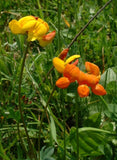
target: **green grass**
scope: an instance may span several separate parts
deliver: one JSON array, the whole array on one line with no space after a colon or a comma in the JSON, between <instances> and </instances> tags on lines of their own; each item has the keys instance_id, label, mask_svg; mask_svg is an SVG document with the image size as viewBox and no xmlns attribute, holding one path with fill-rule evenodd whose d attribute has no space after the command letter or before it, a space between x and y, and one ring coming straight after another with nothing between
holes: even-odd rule
<instances>
[{"instance_id":1,"label":"green grass","mask_svg":"<svg viewBox=\"0 0 117 160\"><path fill-rule=\"evenodd\" d=\"M80 69L84 71L84 65L85 61L89 61L99 66L102 75L100 82L105 88L108 94L102 97L97 96L90 92L90 96L86 98L80 98L76 93L78 84L76 83L71 84L66 90L61 90L55 86L56 81L60 75L54 68L47 77L47 75L52 66L52 59L57 56L63 49L68 47L71 42L76 35L87 23L90 19L108 0L97 1L74 0L73 2L69 0L60 1L54 0L31 0L27 1L19 0L14 1L12 0L4 1L2 0L0 6L0 81L0 160L25 160L36 159L31 157L28 154L29 148L27 138L22 121L19 109L18 95L19 79L23 55L27 46L27 39L26 35L16 35L12 34L7 24L13 19L18 19L24 16L31 15L37 16L45 20L49 25L51 31L56 30L56 36L51 44L44 48L40 47L37 41L31 42L29 45L23 73L21 88L21 105L23 112L24 121L32 144L34 148L34 153L36 153L37 159L46 160L47 157L50 160L77 160L78 154L79 153L80 160L92 160L97 159L109 160L111 159L116 160L117 154L117 148L116 150L117 140L116 136L117 130L117 78L117 38L116 34L117 28L117 19L116 0L113 0L91 23L77 39L70 48L68 55L68 57L75 54L81 54L78 65ZM70 29L65 23L64 18L70 23ZM79 127L79 134L77 131L76 127ZM20 132L17 126L19 124ZM79 143L77 140L79 137ZM47 78L43 81L46 76Z\"/></svg>"}]
</instances>

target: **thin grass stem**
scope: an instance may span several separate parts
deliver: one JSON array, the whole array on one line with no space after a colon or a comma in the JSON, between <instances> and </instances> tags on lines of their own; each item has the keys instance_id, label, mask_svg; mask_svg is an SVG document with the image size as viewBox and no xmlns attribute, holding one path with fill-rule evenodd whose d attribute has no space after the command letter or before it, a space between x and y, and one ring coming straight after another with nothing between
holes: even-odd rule
<instances>
[{"instance_id":1,"label":"thin grass stem","mask_svg":"<svg viewBox=\"0 0 117 160\"><path fill-rule=\"evenodd\" d=\"M104 10L106 6L110 4L112 1L113 0L110 0L100 9L99 10L88 22L80 31L74 38L68 46L68 48L70 48L80 35L82 32L83 34L83 32L94 19Z\"/></svg>"},{"instance_id":2,"label":"thin grass stem","mask_svg":"<svg viewBox=\"0 0 117 160\"><path fill-rule=\"evenodd\" d=\"M63 135L64 133L63 138L64 136L64 155L63 159L66 160L66 126L65 115L66 115L65 111L65 107L63 99L64 95L64 90L60 90L60 96L61 102L61 106L63 118L64 131Z\"/></svg>"},{"instance_id":3,"label":"thin grass stem","mask_svg":"<svg viewBox=\"0 0 117 160\"><path fill-rule=\"evenodd\" d=\"M10 160L8 156L6 154L3 148L1 141L1 138L0 140L0 157L4 159L5 160Z\"/></svg>"},{"instance_id":4,"label":"thin grass stem","mask_svg":"<svg viewBox=\"0 0 117 160\"><path fill-rule=\"evenodd\" d=\"M28 154L24 144L21 136L20 131L19 123L18 121L17 126L18 134L20 142L24 152L26 153L24 154Z\"/></svg>"},{"instance_id":5,"label":"thin grass stem","mask_svg":"<svg viewBox=\"0 0 117 160\"><path fill-rule=\"evenodd\" d=\"M38 143L39 159L40 160L40 147L41 133L43 120L45 116L46 111L47 113L47 108L51 99L52 96L55 90L55 87L57 86L54 85L53 89L50 95L46 104L46 106L44 106L44 110L42 114L40 123L39 130Z\"/></svg>"},{"instance_id":6,"label":"thin grass stem","mask_svg":"<svg viewBox=\"0 0 117 160\"><path fill-rule=\"evenodd\" d=\"M60 28L61 16L62 4L62 0L58 0L58 51L60 54L60 47L61 49L60 45L61 47L60 34Z\"/></svg>"},{"instance_id":7,"label":"thin grass stem","mask_svg":"<svg viewBox=\"0 0 117 160\"><path fill-rule=\"evenodd\" d=\"M63 106L63 118L64 130L64 160L66 160L66 132L65 134L66 130L66 126L65 123L66 125L65 120L65 106Z\"/></svg>"},{"instance_id":8,"label":"thin grass stem","mask_svg":"<svg viewBox=\"0 0 117 160\"><path fill-rule=\"evenodd\" d=\"M23 72L25 64L26 57L28 50L29 44L28 42L26 50L23 57L23 61L22 61L20 74L19 81L18 96L19 109L21 118L23 124L27 139L29 147L29 155L31 159L35 158L35 160L37 160L36 155L34 152L34 150L32 146L32 144L29 137L27 129L23 115L23 111L21 105L21 86L22 82Z\"/></svg>"},{"instance_id":9,"label":"thin grass stem","mask_svg":"<svg viewBox=\"0 0 117 160\"><path fill-rule=\"evenodd\" d=\"M101 100L105 105L108 110L109 110L108 104L106 102L102 96L99 96Z\"/></svg>"},{"instance_id":10,"label":"thin grass stem","mask_svg":"<svg viewBox=\"0 0 117 160\"><path fill-rule=\"evenodd\" d=\"M77 155L77 160L79 160L79 130L78 132L79 125L79 121L78 123L79 116L78 112L79 108L78 110L79 104L77 103L78 99L77 101L78 97L77 92L76 93L76 97L75 95L76 102L75 100L76 104L76 137L77 141L76 139L77 143L77 153L76 157Z\"/></svg>"}]
</instances>

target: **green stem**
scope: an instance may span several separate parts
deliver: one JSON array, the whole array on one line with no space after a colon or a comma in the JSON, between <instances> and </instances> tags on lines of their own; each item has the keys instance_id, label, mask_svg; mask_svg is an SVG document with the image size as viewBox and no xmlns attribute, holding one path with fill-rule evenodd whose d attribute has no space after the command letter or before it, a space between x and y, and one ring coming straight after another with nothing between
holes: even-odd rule
<instances>
[{"instance_id":1,"label":"green stem","mask_svg":"<svg viewBox=\"0 0 117 160\"><path fill-rule=\"evenodd\" d=\"M33 159L34 156L35 160L37 160L36 156L34 152L34 150L32 146L32 144L29 137L25 122L23 115L23 111L21 105L21 86L22 82L23 72L25 64L26 57L29 45L29 42L26 49L26 50L24 54L23 59L21 66L20 76L19 79L19 83L18 96L19 108L21 119L23 124L27 139L29 147L29 154L31 159Z\"/></svg>"},{"instance_id":2,"label":"green stem","mask_svg":"<svg viewBox=\"0 0 117 160\"><path fill-rule=\"evenodd\" d=\"M58 51L60 54L60 47L61 49L60 44L61 46L60 41L60 26L61 14L62 4L62 0L58 0Z\"/></svg>"},{"instance_id":3,"label":"green stem","mask_svg":"<svg viewBox=\"0 0 117 160\"><path fill-rule=\"evenodd\" d=\"M39 8L39 13L41 18L44 19L44 17L41 7L40 0L37 0L38 10Z\"/></svg>"},{"instance_id":4,"label":"green stem","mask_svg":"<svg viewBox=\"0 0 117 160\"><path fill-rule=\"evenodd\" d=\"M104 103L108 110L109 110L108 104L106 102L102 96L99 96L102 102Z\"/></svg>"},{"instance_id":5,"label":"green stem","mask_svg":"<svg viewBox=\"0 0 117 160\"><path fill-rule=\"evenodd\" d=\"M75 96L76 100L76 137L77 141L76 139L77 145L77 160L79 160L79 129L78 131L79 126L77 125L79 125L78 118L79 120L78 109L79 105L78 107L79 103L77 103L78 96L76 92L76 98Z\"/></svg>"},{"instance_id":6,"label":"green stem","mask_svg":"<svg viewBox=\"0 0 117 160\"><path fill-rule=\"evenodd\" d=\"M63 99L63 98L65 94L64 95L64 90L62 90L64 89L60 90L60 96L61 104L60 102L61 106L61 107L63 118L64 131L63 135L64 133L63 137L64 135L64 155L63 159L66 160L66 128L65 115L65 105Z\"/></svg>"},{"instance_id":7,"label":"green stem","mask_svg":"<svg viewBox=\"0 0 117 160\"><path fill-rule=\"evenodd\" d=\"M0 142L0 157L4 159L5 160L10 160L8 156L6 154L2 146L1 139Z\"/></svg>"},{"instance_id":8,"label":"green stem","mask_svg":"<svg viewBox=\"0 0 117 160\"><path fill-rule=\"evenodd\" d=\"M80 35L88 26L100 13L104 10L104 8L112 2L112 0L110 0L100 9L99 10L88 22L80 31L74 38L68 46L68 48L70 48Z\"/></svg>"},{"instance_id":9,"label":"green stem","mask_svg":"<svg viewBox=\"0 0 117 160\"><path fill-rule=\"evenodd\" d=\"M39 128L39 131L38 144L39 158L39 160L40 160L40 144L41 136L41 132L43 120L45 116L46 111L47 113L47 108L51 99L52 96L55 90L56 85L54 85L53 89L50 95L46 104L46 106L44 106L44 110L42 114Z\"/></svg>"},{"instance_id":10,"label":"green stem","mask_svg":"<svg viewBox=\"0 0 117 160\"><path fill-rule=\"evenodd\" d=\"M64 130L64 160L66 160L66 135L65 131L66 131L65 118L65 106L63 104L63 118Z\"/></svg>"},{"instance_id":11,"label":"green stem","mask_svg":"<svg viewBox=\"0 0 117 160\"><path fill-rule=\"evenodd\" d=\"M17 126L18 134L19 138L22 148L25 153L26 155L27 153L27 151L23 142L20 132L19 122L18 121Z\"/></svg>"}]
</instances>

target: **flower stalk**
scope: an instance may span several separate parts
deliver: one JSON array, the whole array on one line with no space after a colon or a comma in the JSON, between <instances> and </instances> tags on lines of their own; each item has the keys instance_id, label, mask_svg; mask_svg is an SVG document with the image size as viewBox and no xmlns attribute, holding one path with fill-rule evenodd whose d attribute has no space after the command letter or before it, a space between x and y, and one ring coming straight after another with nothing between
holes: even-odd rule
<instances>
[{"instance_id":1,"label":"flower stalk","mask_svg":"<svg viewBox=\"0 0 117 160\"><path fill-rule=\"evenodd\" d=\"M23 111L21 105L21 86L22 82L23 72L25 64L26 57L28 50L29 44L28 42L26 50L23 57L23 61L22 61L20 74L19 81L18 96L19 109L21 118L23 124L27 139L29 147L29 155L31 159L35 158L35 160L37 160L36 156L34 152L34 150L32 146L32 144L29 137L27 129L23 115Z\"/></svg>"},{"instance_id":2,"label":"flower stalk","mask_svg":"<svg viewBox=\"0 0 117 160\"><path fill-rule=\"evenodd\" d=\"M58 50L60 54L60 26L61 14L62 4L62 0L58 0Z\"/></svg>"},{"instance_id":3,"label":"flower stalk","mask_svg":"<svg viewBox=\"0 0 117 160\"><path fill-rule=\"evenodd\" d=\"M47 108L52 97L55 90L56 85L54 85L53 89L50 95L46 104L46 106L44 106L44 110L41 117L39 129L38 142L38 148L39 156L39 160L40 160L40 147L41 133L43 120L45 116L46 111L47 113Z\"/></svg>"},{"instance_id":4,"label":"flower stalk","mask_svg":"<svg viewBox=\"0 0 117 160\"><path fill-rule=\"evenodd\" d=\"M109 0L102 8L98 10L98 11L88 22L80 31L74 38L68 46L69 49L77 39L81 34L81 33L85 32L84 31L93 20L105 9L105 7L109 5L112 1L113 0Z\"/></svg>"},{"instance_id":5,"label":"flower stalk","mask_svg":"<svg viewBox=\"0 0 117 160\"><path fill-rule=\"evenodd\" d=\"M78 119L79 119L78 108L79 107L78 104L79 103L76 103L76 133L77 145L77 160L79 160L79 131L78 130L79 127L78 124L79 126L78 122L79 124ZM76 94L76 102L77 102L77 93Z\"/></svg>"}]
</instances>

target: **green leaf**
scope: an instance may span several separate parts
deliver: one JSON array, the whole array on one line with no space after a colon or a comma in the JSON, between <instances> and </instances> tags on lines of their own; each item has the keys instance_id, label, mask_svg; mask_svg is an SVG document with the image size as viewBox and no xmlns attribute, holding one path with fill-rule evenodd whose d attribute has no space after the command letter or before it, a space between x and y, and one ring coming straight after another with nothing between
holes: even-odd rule
<instances>
[{"instance_id":1,"label":"green leaf","mask_svg":"<svg viewBox=\"0 0 117 160\"><path fill-rule=\"evenodd\" d=\"M112 135L112 133L106 130L90 127L84 127L79 129L79 152L81 156L97 156L102 155L102 153L99 148L100 145L104 145L103 146L108 142L107 136ZM72 127L70 133L69 137L68 135L68 140L70 144L73 149L74 152L77 153L77 143L76 128Z\"/></svg>"},{"instance_id":2,"label":"green leaf","mask_svg":"<svg viewBox=\"0 0 117 160\"><path fill-rule=\"evenodd\" d=\"M108 104L108 110L105 110L104 112L106 115L108 117L116 121L117 121L117 104Z\"/></svg>"},{"instance_id":3,"label":"green leaf","mask_svg":"<svg viewBox=\"0 0 117 160\"><path fill-rule=\"evenodd\" d=\"M57 140L56 134L57 136L56 131L56 127L54 122L54 118L53 120L52 116L50 116L50 125L52 137L55 141L57 143L58 143Z\"/></svg>"},{"instance_id":4,"label":"green leaf","mask_svg":"<svg viewBox=\"0 0 117 160\"><path fill-rule=\"evenodd\" d=\"M8 74L8 69L4 61L5 60L0 59L0 71L1 71L6 74Z\"/></svg>"},{"instance_id":5,"label":"green leaf","mask_svg":"<svg viewBox=\"0 0 117 160\"><path fill-rule=\"evenodd\" d=\"M0 158L3 158L5 160L10 160L9 157L8 158L3 148L1 141L1 138L0 140Z\"/></svg>"},{"instance_id":6,"label":"green leaf","mask_svg":"<svg viewBox=\"0 0 117 160\"><path fill-rule=\"evenodd\" d=\"M40 160L54 160L56 159L52 158L52 156L54 152L54 148L52 147L48 147L47 149L44 145L44 148L43 146L40 152ZM45 148L46 148L46 149L45 150Z\"/></svg>"},{"instance_id":7,"label":"green leaf","mask_svg":"<svg viewBox=\"0 0 117 160\"><path fill-rule=\"evenodd\" d=\"M100 83L104 85L106 82L107 84L113 81L117 81L117 76L115 72L114 73L113 69L109 68L101 75L101 78Z\"/></svg>"},{"instance_id":8,"label":"green leaf","mask_svg":"<svg viewBox=\"0 0 117 160\"><path fill-rule=\"evenodd\" d=\"M98 111L98 113L93 114L86 119L84 123L86 125L84 126L93 127L97 127L95 128L99 127L101 120L101 115Z\"/></svg>"}]
</instances>

